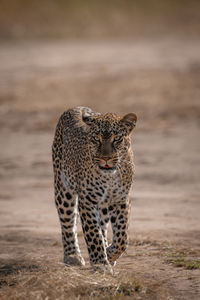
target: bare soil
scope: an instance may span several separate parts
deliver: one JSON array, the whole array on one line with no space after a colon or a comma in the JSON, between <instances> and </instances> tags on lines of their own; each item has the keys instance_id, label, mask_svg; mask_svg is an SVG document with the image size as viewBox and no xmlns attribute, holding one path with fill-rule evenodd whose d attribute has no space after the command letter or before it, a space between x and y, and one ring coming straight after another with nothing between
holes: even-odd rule
<instances>
[{"instance_id":1,"label":"bare soil","mask_svg":"<svg viewBox=\"0 0 200 300\"><path fill-rule=\"evenodd\" d=\"M200 299L200 184L200 154L199 124L200 110L200 62L199 58L200 42L196 40L155 39L142 41L103 41L99 42L85 41L60 41L6 42L1 45L0 60L0 179L0 199L1 203L0 220L0 299L158 299L179 300ZM130 240L128 251L119 259L113 275L109 274L93 273L89 266L88 257L80 225L78 232L82 252L87 263L85 268L65 267L62 263L62 249L59 223L53 197L53 175L51 163L51 146L56 122L60 114L67 108L78 105L89 106L99 111L105 112L109 111L121 114L133 111L138 114L138 125L133 134L133 147L135 155L136 176L132 193L132 208L129 232Z\"/></svg>"}]
</instances>

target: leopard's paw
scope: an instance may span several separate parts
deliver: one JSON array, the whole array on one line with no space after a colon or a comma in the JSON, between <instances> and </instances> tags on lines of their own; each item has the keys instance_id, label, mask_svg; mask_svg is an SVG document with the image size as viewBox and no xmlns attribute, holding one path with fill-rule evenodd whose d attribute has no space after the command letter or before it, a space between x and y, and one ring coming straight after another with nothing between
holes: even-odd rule
<instances>
[{"instance_id":1,"label":"leopard's paw","mask_svg":"<svg viewBox=\"0 0 200 300\"><path fill-rule=\"evenodd\" d=\"M70 254L72 255L64 256L64 264L68 265L69 266L83 266L85 265L85 261L84 261L83 257L76 254Z\"/></svg>"}]
</instances>

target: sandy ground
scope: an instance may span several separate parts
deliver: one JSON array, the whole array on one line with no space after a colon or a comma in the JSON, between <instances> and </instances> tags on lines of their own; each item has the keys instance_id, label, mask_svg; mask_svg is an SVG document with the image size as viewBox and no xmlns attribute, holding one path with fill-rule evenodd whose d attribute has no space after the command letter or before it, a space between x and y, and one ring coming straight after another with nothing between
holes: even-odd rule
<instances>
[{"instance_id":1,"label":"sandy ground","mask_svg":"<svg viewBox=\"0 0 200 300\"><path fill-rule=\"evenodd\" d=\"M0 167L0 199L1 203L0 232L0 299L162 299L196 300L200 298L200 187L199 183L200 147L199 137L200 95L200 64L199 59L200 41L168 40L150 41L96 42L37 42L5 43L1 45L0 60L1 75L0 80ZM88 262L88 258L80 226L79 231L80 246L87 263L85 268L67 268L62 265L62 248L60 238L60 228L53 198L53 178L51 162L51 145L54 133L54 127L61 112L67 108L76 105L86 105L103 112L110 111L122 114L131 111L137 112L139 118L138 125L133 135L133 147L135 155L136 175L132 193L132 208L130 224L130 244L128 250L119 260L113 275L92 274Z\"/></svg>"}]
</instances>

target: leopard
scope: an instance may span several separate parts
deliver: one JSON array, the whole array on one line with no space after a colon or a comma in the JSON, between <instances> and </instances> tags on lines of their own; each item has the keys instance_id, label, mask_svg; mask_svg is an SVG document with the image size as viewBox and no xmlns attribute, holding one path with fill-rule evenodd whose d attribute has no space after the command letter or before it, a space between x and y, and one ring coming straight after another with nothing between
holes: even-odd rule
<instances>
[{"instance_id":1,"label":"leopard","mask_svg":"<svg viewBox=\"0 0 200 300\"><path fill-rule=\"evenodd\" d=\"M133 152L131 146L131 134L137 122L137 117L135 113L129 113L122 117L113 113L100 113L95 111L90 108L81 106L66 110L59 118L56 128L52 148L52 154L54 178L55 202L57 209L61 227L63 251L64 255L64 264L70 266L85 266L85 261L81 254L78 242L77 226L79 217L81 221L82 229L88 252L90 265L115 266L117 259L126 251L128 244L128 228L129 224L131 203L130 198L130 193L134 180L135 169ZM109 223L111 226L111 240L108 244L107 232Z\"/></svg>"}]
</instances>

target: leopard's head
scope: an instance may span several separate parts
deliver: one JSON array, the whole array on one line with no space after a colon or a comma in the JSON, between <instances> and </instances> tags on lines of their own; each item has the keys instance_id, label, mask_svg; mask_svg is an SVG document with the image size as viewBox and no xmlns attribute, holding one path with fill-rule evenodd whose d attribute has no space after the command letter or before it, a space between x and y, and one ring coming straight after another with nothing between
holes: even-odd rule
<instances>
[{"instance_id":1,"label":"leopard's head","mask_svg":"<svg viewBox=\"0 0 200 300\"><path fill-rule=\"evenodd\" d=\"M109 113L104 115L88 116L84 116L83 119L87 126L88 131L89 147L93 161L100 169L105 170L115 170L117 166L123 158L128 152L130 148L130 135L137 121L137 117L134 113L130 113L121 118L117 115Z\"/></svg>"}]
</instances>

